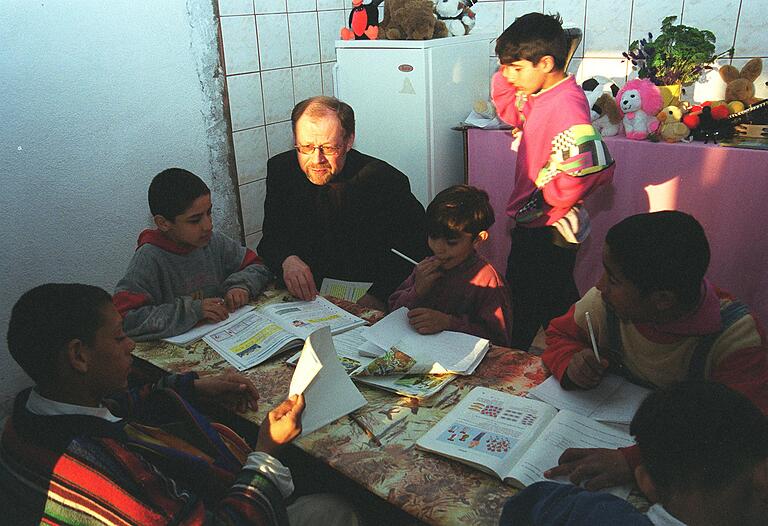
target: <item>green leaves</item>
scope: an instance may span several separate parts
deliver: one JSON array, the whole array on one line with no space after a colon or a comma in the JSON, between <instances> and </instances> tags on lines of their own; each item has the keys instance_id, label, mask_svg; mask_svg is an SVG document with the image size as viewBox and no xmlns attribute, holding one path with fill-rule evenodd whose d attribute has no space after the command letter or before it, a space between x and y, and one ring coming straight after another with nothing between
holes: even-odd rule
<instances>
[{"instance_id":1,"label":"green leaves","mask_svg":"<svg viewBox=\"0 0 768 526\"><path fill-rule=\"evenodd\" d=\"M705 70L712 69L711 64L717 59L727 55L733 56L733 48L719 54L715 54L715 35L710 31L674 23L676 16L668 16L663 19L660 34L655 40L650 32L647 38L632 42L628 51L622 54L631 61L640 78L649 78L655 85L690 84L696 81Z\"/></svg>"}]
</instances>

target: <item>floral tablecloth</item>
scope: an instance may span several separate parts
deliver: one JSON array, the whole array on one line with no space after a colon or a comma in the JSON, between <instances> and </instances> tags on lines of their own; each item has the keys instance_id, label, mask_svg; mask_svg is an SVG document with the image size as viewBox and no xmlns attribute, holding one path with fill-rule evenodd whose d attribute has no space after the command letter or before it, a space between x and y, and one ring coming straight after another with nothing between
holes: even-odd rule
<instances>
[{"instance_id":1,"label":"floral tablecloth","mask_svg":"<svg viewBox=\"0 0 768 526\"><path fill-rule=\"evenodd\" d=\"M409 399L363 385L358 385L369 404L355 413L377 437L372 440L351 418L345 417L295 442L298 447L327 464L373 493L429 524L451 525L456 524L496 524L505 499L517 491L493 477L459 463L414 448L416 440L431 427L474 386L485 386L511 393L522 395L549 375L538 356L505 348L493 347L472 376L458 378L428 400ZM168 372L196 371L201 375L216 372L227 366L226 362L203 342L199 341L187 347L160 342L138 344L133 355ZM283 362L289 356L281 355L244 373L256 383L260 395L259 410L242 416L258 425L269 410L286 397L293 369ZM365 309L355 304L330 298L335 303L373 323L381 318L381 313ZM259 304L291 300L283 291L271 289L258 299Z\"/></svg>"}]
</instances>

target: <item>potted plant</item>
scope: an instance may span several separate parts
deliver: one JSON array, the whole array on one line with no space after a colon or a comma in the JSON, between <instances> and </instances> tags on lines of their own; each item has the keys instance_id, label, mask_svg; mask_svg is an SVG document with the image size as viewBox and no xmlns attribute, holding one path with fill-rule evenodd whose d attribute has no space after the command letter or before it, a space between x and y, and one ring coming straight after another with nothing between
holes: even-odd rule
<instances>
[{"instance_id":1,"label":"potted plant","mask_svg":"<svg viewBox=\"0 0 768 526\"><path fill-rule=\"evenodd\" d=\"M715 37L713 32L679 24L675 25L676 16L668 16L662 20L661 32L655 39L650 32L648 38L635 41L630 44L629 51L622 53L624 57L632 62L633 68L638 71L639 78L647 78L660 87L665 106L674 104L678 105L682 86L695 82L705 70L710 70L714 61L726 55L733 57L733 48L715 55Z\"/></svg>"}]
</instances>

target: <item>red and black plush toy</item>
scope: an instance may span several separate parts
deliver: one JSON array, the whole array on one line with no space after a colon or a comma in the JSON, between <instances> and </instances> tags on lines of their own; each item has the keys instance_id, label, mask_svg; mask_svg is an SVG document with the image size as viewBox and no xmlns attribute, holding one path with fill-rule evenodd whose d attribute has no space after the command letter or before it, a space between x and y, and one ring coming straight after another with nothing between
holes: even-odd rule
<instances>
[{"instance_id":1,"label":"red and black plush toy","mask_svg":"<svg viewBox=\"0 0 768 526\"><path fill-rule=\"evenodd\" d=\"M378 36L378 27L379 17L378 6L385 0L373 0L368 4L362 4L363 0L352 0L353 7L349 16L349 28L342 28L340 37L344 40L375 40Z\"/></svg>"}]
</instances>

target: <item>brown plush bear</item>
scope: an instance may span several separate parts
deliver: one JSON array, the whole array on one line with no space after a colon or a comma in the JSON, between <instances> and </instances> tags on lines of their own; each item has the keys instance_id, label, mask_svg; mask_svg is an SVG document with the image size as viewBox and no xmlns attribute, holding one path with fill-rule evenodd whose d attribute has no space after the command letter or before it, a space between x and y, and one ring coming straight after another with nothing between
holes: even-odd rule
<instances>
[{"instance_id":1,"label":"brown plush bear","mask_svg":"<svg viewBox=\"0 0 768 526\"><path fill-rule=\"evenodd\" d=\"M379 38L393 40L423 40L446 37L448 33L447 27L442 21L438 21L434 13L434 3L430 0L385 0L384 5L384 15L380 26Z\"/></svg>"}]
</instances>

